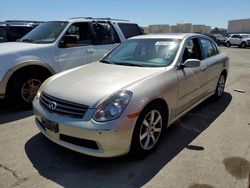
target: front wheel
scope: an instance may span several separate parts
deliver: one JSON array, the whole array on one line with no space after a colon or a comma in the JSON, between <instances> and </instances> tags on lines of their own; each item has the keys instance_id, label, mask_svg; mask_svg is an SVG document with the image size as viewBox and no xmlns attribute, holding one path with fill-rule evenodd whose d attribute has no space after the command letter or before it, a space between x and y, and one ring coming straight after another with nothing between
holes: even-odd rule
<instances>
[{"instance_id":1,"label":"front wheel","mask_svg":"<svg viewBox=\"0 0 250 188\"><path fill-rule=\"evenodd\" d=\"M242 48L246 48L246 43L244 42L242 42L240 46Z\"/></svg>"},{"instance_id":2,"label":"front wheel","mask_svg":"<svg viewBox=\"0 0 250 188\"><path fill-rule=\"evenodd\" d=\"M223 95L225 87L226 79L226 78L225 74L221 74L218 81L215 92L214 96L218 99L219 98Z\"/></svg>"},{"instance_id":3,"label":"front wheel","mask_svg":"<svg viewBox=\"0 0 250 188\"><path fill-rule=\"evenodd\" d=\"M139 117L135 126L131 145L131 149L130 151L132 155L141 156L142 156L148 153L154 149L157 145L161 137L164 127L166 127L167 122L166 113L164 113L164 110L162 106L155 104L154 105L150 105L150 106L143 110Z\"/></svg>"},{"instance_id":4,"label":"front wheel","mask_svg":"<svg viewBox=\"0 0 250 188\"><path fill-rule=\"evenodd\" d=\"M23 73L25 74L20 74L15 77L10 83L7 90L7 98L15 107L19 107L30 106L39 88L43 82L46 78L46 76L37 74L35 73L29 73L27 74Z\"/></svg>"},{"instance_id":5,"label":"front wheel","mask_svg":"<svg viewBox=\"0 0 250 188\"><path fill-rule=\"evenodd\" d=\"M226 47L230 47L231 45L231 43L230 42L226 42Z\"/></svg>"}]
</instances>

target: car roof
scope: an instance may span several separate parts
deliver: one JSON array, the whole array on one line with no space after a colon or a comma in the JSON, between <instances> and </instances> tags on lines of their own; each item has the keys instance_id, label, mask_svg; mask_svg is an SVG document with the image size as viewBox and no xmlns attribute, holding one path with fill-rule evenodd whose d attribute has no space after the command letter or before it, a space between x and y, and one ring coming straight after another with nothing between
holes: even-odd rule
<instances>
[{"instance_id":1,"label":"car roof","mask_svg":"<svg viewBox=\"0 0 250 188\"><path fill-rule=\"evenodd\" d=\"M204 35L193 33L163 33L159 34L151 34L141 35L129 38L132 39L160 39L158 38L167 39L183 39L187 37L196 36L204 36Z\"/></svg>"},{"instance_id":2,"label":"car roof","mask_svg":"<svg viewBox=\"0 0 250 188\"><path fill-rule=\"evenodd\" d=\"M22 27L23 26L27 27L31 27L39 25L39 24L43 22L37 21L33 21L17 20L6 20L8 21L0 22L1 27L2 26L18 26Z\"/></svg>"},{"instance_id":3,"label":"car roof","mask_svg":"<svg viewBox=\"0 0 250 188\"><path fill-rule=\"evenodd\" d=\"M121 23L132 23L128 20L121 19L105 18L101 18L85 17L74 17L76 18L71 18L66 20L62 20L60 21L75 22L77 21L78 23L79 21L81 22L96 21L109 21Z\"/></svg>"}]
</instances>

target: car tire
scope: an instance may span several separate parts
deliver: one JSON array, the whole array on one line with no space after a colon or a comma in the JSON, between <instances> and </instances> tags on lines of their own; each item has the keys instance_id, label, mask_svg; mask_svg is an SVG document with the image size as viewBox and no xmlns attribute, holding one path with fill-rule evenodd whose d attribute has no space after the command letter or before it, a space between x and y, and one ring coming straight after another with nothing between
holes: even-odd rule
<instances>
[{"instance_id":1,"label":"car tire","mask_svg":"<svg viewBox=\"0 0 250 188\"><path fill-rule=\"evenodd\" d=\"M155 149L157 146L161 138L163 131L167 125L167 119L166 114L164 108L160 105L156 103L151 105L150 105L143 110L140 114L135 126L132 138L130 153L131 155L137 157L144 156Z\"/></svg>"},{"instance_id":2,"label":"car tire","mask_svg":"<svg viewBox=\"0 0 250 188\"><path fill-rule=\"evenodd\" d=\"M225 86L226 80L226 76L223 72L220 76L218 81L217 84L214 95L215 99L218 99L222 97L224 93Z\"/></svg>"},{"instance_id":3,"label":"car tire","mask_svg":"<svg viewBox=\"0 0 250 188\"><path fill-rule=\"evenodd\" d=\"M246 42L242 42L240 45L241 48L246 48L247 47Z\"/></svg>"},{"instance_id":4,"label":"car tire","mask_svg":"<svg viewBox=\"0 0 250 188\"><path fill-rule=\"evenodd\" d=\"M7 99L13 106L14 107L26 107L31 106L33 99L35 96L39 88L43 82L47 77L43 75L40 75L35 72L26 74L25 73L16 75L14 79L9 83L7 90Z\"/></svg>"},{"instance_id":5,"label":"car tire","mask_svg":"<svg viewBox=\"0 0 250 188\"><path fill-rule=\"evenodd\" d=\"M226 47L230 47L231 45L231 43L230 42L226 42Z\"/></svg>"}]
</instances>

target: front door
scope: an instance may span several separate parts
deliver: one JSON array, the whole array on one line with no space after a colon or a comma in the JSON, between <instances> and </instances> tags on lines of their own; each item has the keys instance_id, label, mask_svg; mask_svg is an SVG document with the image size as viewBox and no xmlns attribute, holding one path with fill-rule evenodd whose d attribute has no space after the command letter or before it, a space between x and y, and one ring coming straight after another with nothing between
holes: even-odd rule
<instances>
[{"instance_id":1,"label":"front door","mask_svg":"<svg viewBox=\"0 0 250 188\"><path fill-rule=\"evenodd\" d=\"M58 47L56 51L57 55L57 59L60 71L66 70L75 67L85 64L87 64L91 62L91 58L89 57L93 55L93 35L91 31L91 26L90 22L83 22L81 23L73 23L66 32L65 35L73 35L77 37L77 44L73 46L70 46L62 48Z\"/></svg>"},{"instance_id":2,"label":"front door","mask_svg":"<svg viewBox=\"0 0 250 188\"><path fill-rule=\"evenodd\" d=\"M207 90L207 85L206 87L208 74L207 71L207 66L206 62L202 61L202 57L201 50L199 42L197 38L193 38L195 39L190 39L186 44L184 49L183 52L181 63L183 63L188 59L196 59L201 60L201 65L198 67L194 67L192 68L188 67L180 68L177 72L177 74L179 82L178 90L177 109L177 115L184 111L190 107L198 101L206 94Z\"/></svg>"}]
</instances>

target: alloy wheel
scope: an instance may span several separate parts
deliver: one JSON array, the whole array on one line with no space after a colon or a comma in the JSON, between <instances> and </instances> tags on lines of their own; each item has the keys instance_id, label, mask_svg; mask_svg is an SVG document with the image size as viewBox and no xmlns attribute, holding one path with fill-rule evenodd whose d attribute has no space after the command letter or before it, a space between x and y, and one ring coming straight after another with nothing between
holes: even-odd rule
<instances>
[{"instance_id":1,"label":"alloy wheel","mask_svg":"<svg viewBox=\"0 0 250 188\"><path fill-rule=\"evenodd\" d=\"M140 143L141 147L145 150L149 150L155 146L159 138L162 131L162 117L160 112L156 110L152 110L147 114L142 122L140 130Z\"/></svg>"},{"instance_id":2,"label":"alloy wheel","mask_svg":"<svg viewBox=\"0 0 250 188\"><path fill-rule=\"evenodd\" d=\"M217 92L218 96L222 96L223 92L224 92L225 84L225 76L222 74L219 79L217 88Z\"/></svg>"},{"instance_id":3,"label":"alloy wheel","mask_svg":"<svg viewBox=\"0 0 250 188\"><path fill-rule=\"evenodd\" d=\"M29 79L31 80L27 80L23 85L21 89L21 95L24 101L28 103L31 103L35 96L38 90L42 83L40 80L36 79Z\"/></svg>"}]
</instances>

